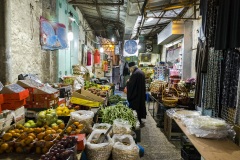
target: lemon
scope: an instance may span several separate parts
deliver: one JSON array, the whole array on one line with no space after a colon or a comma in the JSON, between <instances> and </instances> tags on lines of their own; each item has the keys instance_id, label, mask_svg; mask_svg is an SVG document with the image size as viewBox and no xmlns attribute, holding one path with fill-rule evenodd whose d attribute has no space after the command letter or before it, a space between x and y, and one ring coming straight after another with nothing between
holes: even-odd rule
<instances>
[{"instance_id":1,"label":"lemon","mask_svg":"<svg viewBox=\"0 0 240 160\"><path fill-rule=\"evenodd\" d=\"M58 110L56 111L57 115L62 115L63 113L63 111L62 110Z\"/></svg>"}]
</instances>

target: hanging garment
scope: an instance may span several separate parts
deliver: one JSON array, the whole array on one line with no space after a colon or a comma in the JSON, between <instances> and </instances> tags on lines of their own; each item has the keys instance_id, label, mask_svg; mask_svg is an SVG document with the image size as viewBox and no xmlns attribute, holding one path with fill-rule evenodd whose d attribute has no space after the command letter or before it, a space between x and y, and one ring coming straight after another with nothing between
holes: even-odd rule
<instances>
[{"instance_id":1,"label":"hanging garment","mask_svg":"<svg viewBox=\"0 0 240 160\"><path fill-rule=\"evenodd\" d=\"M195 90L195 105L199 106L200 108L201 104L202 94L203 73L206 73L207 71L208 54L205 49L206 47L206 40L204 43L199 37L198 41L197 52L196 54L195 69L197 73L196 83Z\"/></svg>"},{"instance_id":2,"label":"hanging garment","mask_svg":"<svg viewBox=\"0 0 240 160\"><path fill-rule=\"evenodd\" d=\"M225 49L234 48L240 47L240 8L240 1L238 0L219 0L219 6L217 18L217 22L215 38L215 45L214 45L216 50L221 50Z\"/></svg>"},{"instance_id":3,"label":"hanging garment","mask_svg":"<svg viewBox=\"0 0 240 160\"><path fill-rule=\"evenodd\" d=\"M94 58L94 64L99 64L100 62L100 54L98 50L99 49L95 49Z\"/></svg>"},{"instance_id":4,"label":"hanging garment","mask_svg":"<svg viewBox=\"0 0 240 160\"><path fill-rule=\"evenodd\" d=\"M207 12L208 0L200 0L200 14L202 17L202 27L203 33L205 33L206 21L207 17L205 16L207 16Z\"/></svg>"},{"instance_id":5,"label":"hanging garment","mask_svg":"<svg viewBox=\"0 0 240 160\"><path fill-rule=\"evenodd\" d=\"M213 47L214 45L214 40L216 29L216 24L217 18L216 20L217 14L217 1L219 0L208 0L207 3L208 3L207 6L207 16L205 30L205 34L208 47Z\"/></svg>"},{"instance_id":6,"label":"hanging garment","mask_svg":"<svg viewBox=\"0 0 240 160\"><path fill-rule=\"evenodd\" d=\"M237 97L237 102L236 106L235 119L234 120L237 125L240 125L240 69L239 72L239 77L238 82Z\"/></svg>"},{"instance_id":7,"label":"hanging garment","mask_svg":"<svg viewBox=\"0 0 240 160\"><path fill-rule=\"evenodd\" d=\"M88 51L87 54L87 66L91 66L91 62L92 58L91 59L92 55L90 51Z\"/></svg>"},{"instance_id":8,"label":"hanging garment","mask_svg":"<svg viewBox=\"0 0 240 160\"><path fill-rule=\"evenodd\" d=\"M220 72L220 68L221 52L223 51L215 51L214 48L209 48L209 57L207 70L206 77L204 84L204 108L207 109L212 109L217 108L217 96L219 83L218 79Z\"/></svg>"},{"instance_id":9,"label":"hanging garment","mask_svg":"<svg viewBox=\"0 0 240 160\"><path fill-rule=\"evenodd\" d=\"M222 112L221 117L226 118L227 118L228 114L227 116L226 114L230 107L231 108L235 109L236 108L237 100L237 91L239 74L240 64L240 55L239 51L235 50L227 50L229 51L225 51L224 62L223 69L222 67L223 73L222 87L221 100Z\"/></svg>"}]
</instances>

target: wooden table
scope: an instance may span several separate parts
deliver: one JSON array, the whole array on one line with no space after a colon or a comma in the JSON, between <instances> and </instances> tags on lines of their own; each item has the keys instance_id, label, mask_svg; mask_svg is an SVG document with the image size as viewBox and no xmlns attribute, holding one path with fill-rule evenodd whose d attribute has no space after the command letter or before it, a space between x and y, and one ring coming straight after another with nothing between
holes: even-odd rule
<instances>
[{"instance_id":1,"label":"wooden table","mask_svg":"<svg viewBox=\"0 0 240 160\"><path fill-rule=\"evenodd\" d=\"M193 135L190 135L190 134L187 129L182 123L180 120L176 119L174 119L175 121L189 139L201 155L205 160L240 160L240 147L228 139L210 139L198 138Z\"/></svg>"}]
</instances>

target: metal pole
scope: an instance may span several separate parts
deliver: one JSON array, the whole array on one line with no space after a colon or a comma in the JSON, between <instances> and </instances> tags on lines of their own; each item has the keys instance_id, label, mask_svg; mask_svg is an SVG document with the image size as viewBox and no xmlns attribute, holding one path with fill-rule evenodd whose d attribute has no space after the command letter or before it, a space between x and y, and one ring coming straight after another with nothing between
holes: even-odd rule
<instances>
[{"instance_id":1,"label":"metal pole","mask_svg":"<svg viewBox=\"0 0 240 160\"><path fill-rule=\"evenodd\" d=\"M5 49L4 54L5 54L3 63L4 63L5 68L4 73L5 71L5 83L11 83L13 82L12 75L12 64L11 47L11 0L4 0L4 14L5 14L4 18L4 22L5 40Z\"/></svg>"}]
</instances>

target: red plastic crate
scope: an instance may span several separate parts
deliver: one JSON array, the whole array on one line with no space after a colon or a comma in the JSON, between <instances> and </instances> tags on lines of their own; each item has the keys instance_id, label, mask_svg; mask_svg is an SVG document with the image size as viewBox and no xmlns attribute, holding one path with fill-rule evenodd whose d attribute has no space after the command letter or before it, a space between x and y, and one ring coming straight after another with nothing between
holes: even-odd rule
<instances>
[{"instance_id":1,"label":"red plastic crate","mask_svg":"<svg viewBox=\"0 0 240 160\"><path fill-rule=\"evenodd\" d=\"M29 95L29 91L30 90L26 89L23 91L18 93L8 94L3 94L4 100L6 102L9 100L13 100L17 101L26 99Z\"/></svg>"},{"instance_id":2,"label":"red plastic crate","mask_svg":"<svg viewBox=\"0 0 240 160\"><path fill-rule=\"evenodd\" d=\"M11 110L15 110L20 107L25 105L26 104L26 100L24 98L23 100L15 101L8 101L7 103L3 103L1 106L2 110L7 110L5 109Z\"/></svg>"}]
</instances>

